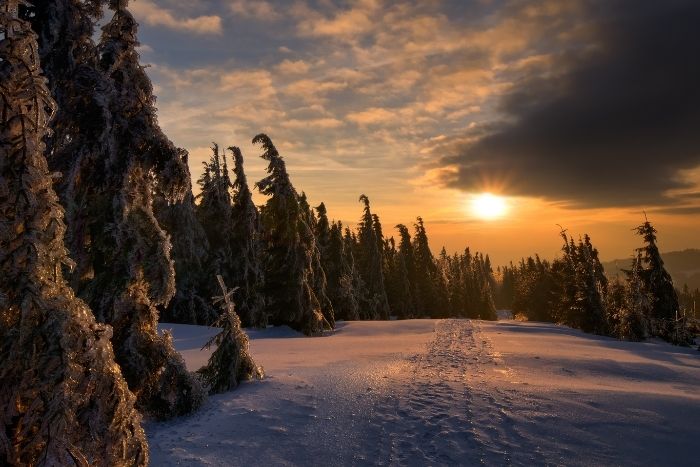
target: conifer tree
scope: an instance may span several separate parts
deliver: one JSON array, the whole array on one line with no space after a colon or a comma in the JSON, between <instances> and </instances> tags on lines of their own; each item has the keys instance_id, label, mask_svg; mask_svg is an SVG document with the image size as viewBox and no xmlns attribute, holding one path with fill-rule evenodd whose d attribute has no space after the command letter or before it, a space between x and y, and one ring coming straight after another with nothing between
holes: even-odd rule
<instances>
[{"instance_id":1,"label":"conifer tree","mask_svg":"<svg viewBox=\"0 0 700 467\"><path fill-rule=\"evenodd\" d=\"M652 297L652 306L649 318L652 335L658 336L668 341L680 344L687 344L690 340L684 320L679 314L679 308L678 297L670 275L666 270L657 245L656 230L648 220L636 229L637 234L643 238L645 245L637 250L642 254L641 260L644 266L640 274L643 282L645 291Z\"/></svg>"},{"instance_id":2,"label":"conifer tree","mask_svg":"<svg viewBox=\"0 0 700 467\"><path fill-rule=\"evenodd\" d=\"M353 231L346 227L343 234L343 256L351 272L351 281L352 295L356 304L353 308L354 313L353 317L347 317L346 319L358 320L361 319L360 311L360 307L367 293L359 268L357 261L355 259L359 250L357 238ZM342 229L341 224L337 228Z\"/></svg>"},{"instance_id":3,"label":"conifer tree","mask_svg":"<svg viewBox=\"0 0 700 467\"><path fill-rule=\"evenodd\" d=\"M263 273L261 261L260 226L259 212L253 202L243 165L243 157L239 147L229 147L233 158L235 181L231 182L226 151L220 151L217 144L213 142L212 155L209 162L204 162L204 171L198 182L200 186L199 203L197 213L205 231L209 244L209 260L206 267L206 275L212 277L222 275L225 281L235 285L237 292L233 298L239 316L244 326L264 326L267 322L263 292ZM216 294L212 284L205 288L206 293Z\"/></svg>"},{"instance_id":4,"label":"conifer tree","mask_svg":"<svg viewBox=\"0 0 700 467\"><path fill-rule=\"evenodd\" d=\"M233 170L235 177L233 182L232 213L231 258L232 276L229 280L239 291L233 296L237 311L244 325L263 327L267 324L267 318L263 293L264 285L264 276L262 266L261 234L260 217L252 198L252 194L249 188L243 165L243 157L239 147L229 147L233 157L234 166Z\"/></svg>"},{"instance_id":5,"label":"conifer tree","mask_svg":"<svg viewBox=\"0 0 700 467\"><path fill-rule=\"evenodd\" d=\"M439 265L442 272L446 278L446 287L447 297L449 304L449 315L455 317L466 317L465 308L464 272L461 266L459 255L449 256L444 248L441 252Z\"/></svg>"},{"instance_id":6,"label":"conifer tree","mask_svg":"<svg viewBox=\"0 0 700 467\"><path fill-rule=\"evenodd\" d=\"M395 312L398 317L402 319L412 318L416 316L416 303L413 286L415 282L415 264L412 245L410 235L406 226L402 224L397 224L396 228L399 232L400 241L396 255L396 263L395 268L397 276L395 280L398 291L398 296Z\"/></svg>"},{"instance_id":7,"label":"conifer tree","mask_svg":"<svg viewBox=\"0 0 700 467\"><path fill-rule=\"evenodd\" d=\"M207 235L197 217L196 208L190 184L184 200L169 204L163 197L157 197L154 207L159 224L168 232L172 245L172 254L175 270L176 294L160 314L160 321L174 323L209 325L217 318L217 312L202 295L209 289L210 279L206 279L209 250ZM187 151L181 150L185 161L187 158Z\"/></svg>"},{"instance_id":8,"label":"conifer tree","mask_svg":"<svg viewBox=\"0 0 700 467\"><path fill-rule=\"evenodd\" d=\"M541 260L536 254L535 259L531 257L521 260L515 273L514 287L513 312L522 314L531 320L550 322L558 322L561 318L557 313L560 308L561 296L560 267L566 267L566 262L559 260L551 263Z\"/></svg>"},{"instance_id":9,"label":"conifer tree","mask_svg":"<svg viewBox=\"0 0 700 467\"><path fill-rule=\"evenodd\" d=\"M262 145L264 152L261 157L269 162L267 169L268 176L261 180L256 185L262 194L269 197L260 212L263 235L265 294L268 300L269 319L271 324L280 325L285 324L308 335L318 334L332 325L325 319L318 299L314 291L314 251L316 247L314 234L306 221L299 202L299 197L288 176L285 162L267 135L259 134L253 139L253 143Z\"/></svg>"},{"instance_id":10,"label":"conifer tree","mask_svg":"<svg viewBox=\"0 0 700 467\"><path fill-rule=\"evenodd\" d=\"M62 266L72 265L63 242L64 231L63 212L52 186L54 176L49 170L44 154L49 119L56 107L41 74L36 36L26 21L26 2L7 0L0 4L0 186L0 424L0 463L11 465L147 465L148 449L138 412L134 409L135 398L129 391L116 363L110 341L111 327L96 323L87 305L76 297L62 275Z\"/></svg>"},{"instance_id":11,"label":"conifer tree","mask_svg":"<svg viewBox=\"0 0 700 467\"><path fill-rule=\"evenodd\" d=\"M572 237L571 240L566 232L563 228L560 233L563 240L562 253L563 251L563 257L554 261L552 265L552 272L554 276L554 283L558 290L554 293L558 298L553 305L552 314L558 322L580 329L580 318L584 312L580 307L580 303L577 299L578 288L576 274L576 246Z\"/></svg>"},{"instance_id":12,"label":"conifer tree","mask_svg":"<svg viewBox=\"0 0 700 467\"><path fill-rule=\"evenodd\" d=\"M247 335L241 328L241 322L236 312L232 295L236 289L229 290L226 286L222 276L218 274L217 279L222 291L222 296L215 297L214 302L220 305L222 311L214 326L222 328L221 332L216 335L206 343L203 349L210 349L212 345L216 345L216 349L209 358L207 365L198 370L204 380L206 386L211 394L221 393L237 387L240 382L256 378L262 378L263 370L255 364L249 352L249 343Z\"/></svg>"},{"instance_id":13,"label":"conifer tree","mask_svg":"<svg viewBox=\"0 0 700 467\"><path fill-rule=\"evenodd\" d=\"M391 316L399 318L402 313L401 307L401 303L403 299L401 286L402 282L399 266L398 252L396 246L394 238L392 237L384 240L382 248L383 250L383 266L385 282L385 287Z\"/></svg>"},{"instance_id":14,"label":"conifer tree","mask_svg":"<svg viewBox=\"0 0 700 467\"><path fill-rule=\"evenodd\" d=\"M502 309L512 309L514 296L515 276L515 269L512 263L500 269L500 280L498 284L498 291L496 301L497 306Z\"/></svg>"},{"instance_id":15,"label":"conifer tree","mask_svg":"<svg viewBox=\"0 0 700 467\"><path fill-rule=\"evenodd\" d=\"M413 240L413 244L416 268L416 276L415 285L418 312L424 316L426 315L435 318L444 317L446 311L446 307L438 290L438 272L435 260L429 247L427 235L422 218L418 216L417 221L414 225L415 229Z\"/></svg>"},{"instance_id":16,"label":"conifer tree","mask_svg":"<svg viewBox=\"0 0 700 467\"><path fill-rule=\"evenodd\" d=\"M493 273L489 264L486 260L483 255L478 255L477 260L473 263L475 267L474 275L477 287L477 311L479 319L488 320L497 320L497 317L492 293Z\"/></svg>"},{"instance_id":17,"label":"conifer tree","mask_svg":"<svg viewBox=\"0 0 700 467\"><path fill-rule=\"evenodd\" d=\"M615 319L617 326L614 330L614 335L620 339L636 341L643 340L648 336L649 328L649 316L651 316L653 303L653 298L645 289L643 278L643 270L641 252L637 256L633 261L632 269L628 273L628 278L626 290L624 288L624 298L617 308Z\"/></svg>"},{"instance_id":18,"label":"conifer tree","mask_svg":"<svg viewBox=\"0 0 700 467\"><path fill-rule=\"evenodd\" d=\"M151 84L138 60L135 21L127 10L125 0L108 2L115 13L104 29L99 47L92 42L95 21L101 16L105 1L58 0L54 2L33 1L34 27L39 32L41 57L46 63L50 88L61 110L52 124L56 136L49 141L49 166L64 173L58 191L66 204L67 244L76 264L71 275L71 282L79 295L89 303L98 320L114 325L112 341L117 360L141 408L161 418L193 410L201 403L201 392L166 337L157 336L157 309L166 306L174 293L174 274L169 240L152 213L154 194L172 204L183 199L188 188L189 170L180 153L158 127ZM175 387L176 379L182 383L180 388Z\"/></svg>"},{"instance_id":19,"label":"conifer tree","mask_svg":"<svg viewBox=\"0 0 700 467\"><path fill-rule=\"evenodd\" d=\"M209 247L209 255L206 275L213 277L220 274L227 280L231 280L233 251L232 252L233 220L232 202L230 190L231 187L225 152L221 153L217 144L213 143L211 156L209 162L203 162L204 170L198 182L200 186L199 203L197 207L197 215L207 236ZM217 288L211 283L205 293L214 296Z\"/></svg>"},{"instance_id":20,"label":"conifer tree","mask_svg":"<svg viewBox=\"0 0 700 467\"><path fill-rule=\"evenodd\" d=\"M216 318L217 314L215 309L201 296L209 287L205 278L205 274L209 250L207 236L196 216L196 208L192 194L187 194L184 200L173 204L168 204L161 199L157 200L155 207L158 222L169 234L172 244L172 255L174 262L176 287L176 293L167 306L162 311L159 318L161 322L206 325L210 325Z\"/></svg>"},{"instance_id":21,"label":"conifer tree","mask_svg":"<svg viewBox=\"0 0 700 467\"><path fill-rule=\"evenodd\" d=\"M82 215L95 216L99 221L90 232L90 236L81 238L80 255L90 254L93 278L86 283L81 294L88 299L98 319L112 325L114 329L113 343L116 356L131 390L136 394L139 407L156 418L166 418L191 412L201 405L204 397L198 380L188 373L181 357L174 351L170 335L159 336L157 331L158 307L165 307L175 293L174 269L170 254L171 246L168 236L160 227L153 213L153 196L155 192L169 201L181 200L186 194L188 170L178 151L162 133L157 124L151 83L138 61L135 19L126 8L127 0L109 3L115 14L105 26L99 47L100 55L99 68L109 79L109 88L97 91L108 105L108 124L101 137L100 146L105 152L104 174L98 176L75 194L80 201L91 206Z\"/></svg>"},{"instance_id":22,"label":"conifer tree","mask_svg":"<svg viewBox=\"0 0 700 467\"><path fill-rule=\"evenodd\" d=\"M586 235L585 243L580 240L576 252L576 268L577 292L576 299L582 314L580 318L580 328L586 332L604 335L607 331L606 313L603 301L603 295L607 287L607 280L602 272L602 267L597 259L597 252L590 243L590 238ZM603 282L605 286L601 285L601 277Z\"/></svg>"},{"instance_id":23,"label":"conifer tree","mask_svg":"<svg viewBox=\"0 0 700 467\"><path fill-rule=\"evenodd\" d=\"M334 313L336 319L353 320L358 319L358 305L353 282L353 274L352 253L346 254L342 230L342 224L338 222L329 223L325 204L321 203L316 209L318 213L318 219L315 229L315 233L321 257L321 261L327 282L327 294L331 302Z\"/></svg>"},{"instance_id":24,"label":"conifer tree","mask_svg":"<svg viewBox=\"0 0 700 467\"><path fill-rule=\"evenodd\" d=\"M57 191L66 209L65 219L67 224L66 243L76 264L68 278L79 294L95 305L84 293L85 286L99 274L99 262L104 262L99 251L111 247L108 236L103 234L105 227L111 223L109 194L105 194L103 189L109 169L109 144L105 142L111 121L109 98L111 83L99 67L99 52L93 41L95 23L102 15L103 0L82 1L78 0L57 0L52 2L32 1L34 17L32 21L39 38L41 58L53 97L57 101L59 110L51 123L53 137L48 139L47 156L51 170L61 171L62 176L57 185Z\"/></svg>"},{"instance_id":25,"label":"conifer tree","mask_svg":"<svg viewBox=\"0 0 700 467\"><path fill-rule=\"evenodd\" d=\"M472 318L479 318L478 304L480 297L480 288L476 280L476 275L475 258L467 246L460 258L460 268L462 272L463 281L464 305L463 313L465 317Z\"/></svg>"},{"instance_id":26,"label":"conifer tree","mask_svg":"<svg viewBox=\"0 0 700 467\"><path fill-rule=\"evenodd\" d=\"M360 302L360 314L365 319L389 319L389 309L384 282L383 264L382 253L380 249L380 241L377 237L377 232L374 218L370 208L369 198L363 194L358 200L364 204L363 214L358 229L358 255L357 259L360 273L364 284L365 290Z\"/></svg>"},{"instance_id":27,"label":"conifer tree","mask_svg":"<svg viewBox=\"0 0 700 467\"><path fill-rule=\"evenodd\" d=\"M558 288L557 294L560 299L553 304L554 312L560 322L590 333L607 334L608 328L607 318L608 314L605 309L604 297L607 289L607 280L604 274L603 268L598 258L598 251L592 246L589 235L585 235L585 240L580 239L577 245L562 228L561 235L564 242L563 249L564 257L553 264L553 270L557 279L556 284Z\"/></svg>"},{"instance_id":28,"label":"conifer tree","mask_svg":"<svg viewBox=\"0 0 700 467\"><path fill-rule=\"evenodd\" d=\"M311 282L322 313L324 318L331 328L335 328L335 315L332 303L327 294L327 280L322 263L321 254L316 237L316 233L317 219L307 200L306 194L302 191L299 201L300 208L305 222L309 227L314 240L311 246Z\"/></svg>"}]
</instances>

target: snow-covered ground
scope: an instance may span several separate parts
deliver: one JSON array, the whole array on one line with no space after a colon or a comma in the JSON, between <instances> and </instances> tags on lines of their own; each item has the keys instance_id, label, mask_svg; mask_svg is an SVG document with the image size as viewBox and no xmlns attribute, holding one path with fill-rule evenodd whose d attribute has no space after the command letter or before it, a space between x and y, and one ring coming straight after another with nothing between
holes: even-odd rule
<instances>
[{"instance_id":1,"label":"snow-covered ground","mask_svg":"<svg viewBox=\"0 0 700 467\"><path fill-rule=\"evenodd\" d=\"M246 383L235 391L209 398L204 408L193 416L162 423L146 423L153 465L475 465L700 465L700 353L659 342L631 343L589 335L560 326L510 321L490 322L462 320L411 320L407 321L339 323L334 334L308 339L284 327L251 332L251 352L267 373L265 380ZM198 326L162 325L173 330L176 345L193 371L209 358L199 347L217 330Z\"/></svg>"}]
</instances>

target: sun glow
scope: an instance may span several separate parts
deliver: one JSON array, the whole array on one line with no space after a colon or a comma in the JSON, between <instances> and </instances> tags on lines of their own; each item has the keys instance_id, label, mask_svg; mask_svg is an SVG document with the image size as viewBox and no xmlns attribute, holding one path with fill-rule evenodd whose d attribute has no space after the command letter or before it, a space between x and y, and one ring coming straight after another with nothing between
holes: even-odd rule
<instances>
[{"instance_id":1,"label":"sun glow","mask_svg":"<svg viewBox=\"0 0 700 467\"><path fill-rule=\"evenodd\" d=\"M484 193L482 194L476 195L472 198L471 205L472 213L477 217L486 220L492 220L500 218L506 214L508 209L506 201L503 197L494 195L489 193Z\"/></svg>"}]
</instances>

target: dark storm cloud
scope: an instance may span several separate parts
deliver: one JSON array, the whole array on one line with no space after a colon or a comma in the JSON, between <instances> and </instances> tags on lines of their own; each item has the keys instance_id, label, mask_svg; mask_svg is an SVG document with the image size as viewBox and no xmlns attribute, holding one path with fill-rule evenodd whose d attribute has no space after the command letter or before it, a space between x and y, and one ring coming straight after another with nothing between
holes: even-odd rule
<instances>
[{"instance_id":1,"label":"dark storm cloud","mask_svg":"<svg viewBox=\"0 0 700 467\"><path fill-rule=\"evenodd\" d=\"M487 136L475 137L468 132L439 149L439 165L458 167L456 172L447 172L442 181L450 186L468 190L480 190L485 180L506 180L511 194L538 196L583 206L660 205L676 201L663 194L668 190L688 188L688 183L680 177L682 171L700 165L700 1L608 1L586 3L583 18L571 18L570 27L582 26L583 34L555 52L553 62L546 72L521 76L513 89L500 100L499 110L505 118Z\"/></svg>"}]
</instances>

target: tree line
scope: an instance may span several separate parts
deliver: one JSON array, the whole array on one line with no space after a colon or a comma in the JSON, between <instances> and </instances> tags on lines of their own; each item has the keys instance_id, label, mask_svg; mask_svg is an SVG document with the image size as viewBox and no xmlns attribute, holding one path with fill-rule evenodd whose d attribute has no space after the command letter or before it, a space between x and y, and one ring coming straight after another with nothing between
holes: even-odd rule
<instances>
[{"instance_id":1,"label":"tree line","mask_svg":"<svg viewBox=\"0 0 700 467\"><path fill-rule=\"evenodd\" d=\"M689 307L692 297L688 290L681 294L682 302L670 276L666 270L657 245L656 228L647 220L634 230L642 239L643 245L636 249L628 270L624 270L625 277L608 280L596 250L587 234L577 242L562 229L561 235L563 240L562 256L550 262L536 256L523 259L516 265L511 264L498 270L499 282L496 293L496 299L499 306L510 309L530 320L557 322L591 333L638 341L651 337L659 337L674 344L688 345L693 341L689 326Z\"/></svg>"},{"instance_id":2,"label":"tree line","mask_svg":"<svg viewBox=\"0 0 700 467\"><path fill-rule=\"evenodd\" d=\"M232 146L224 150L214 143L210 159L203 163L203 173L199 180L200 194L171 205L163 205L157 214L172 238L178 292L161 314L165 321L192 324L211 324L217 313L207 305L206 297L213 294L211 277L221 275L227 283L239 287L232 299L244 326L286 325L310 335L333 329L336 320L356 320L457 317L496 319L493 291L495 280L488 255L465 253L448 256L444 248L438 259L432 254L423 218L417 217L412 230L402 224L395 226L398 240L385 234L379 215L372 210L369 198L363 194L359 198L362 208L356 230L329 218L325 202L311 208L306 194L297 192L290 180L285 161L267 135L259 134L252 141L262 147L262 158L268 162L267 173L255 186L268 199L259 208L254 205L243 165L244 159L239 147Z\"/></svg>"}]
</instances>

